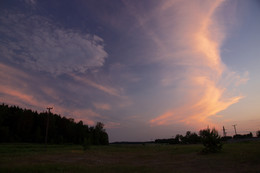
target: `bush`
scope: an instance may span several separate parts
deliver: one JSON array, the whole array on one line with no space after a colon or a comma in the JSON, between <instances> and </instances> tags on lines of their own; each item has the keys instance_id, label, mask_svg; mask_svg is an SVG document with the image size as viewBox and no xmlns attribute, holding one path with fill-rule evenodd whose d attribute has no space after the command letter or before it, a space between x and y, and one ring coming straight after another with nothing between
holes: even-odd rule
<instances>
[{"instance_id":1,"label":"bush","mask_svg":"<svg viewBox=\"0 0 260 173\"><path fill-rule=\"evenodd\" d=\"M250 132L249 134L243 134L245 135L238 134L233 136L234 139L241 139L252 138L253 136L254 135Z\"/></svg>"},{"instance_id":2,"label":"bush","mask_svg":"<svg viewBox=\"0 0 260 173\"><path fill-rule=\"evenodd\" d=\"M232 136L225 136L221 138L221 141L227 141L232 139Z\"/></svg>"},{"instance_id":3,"label":"bush","mask_svg":"<svg viewBox=\"0 0 260 173\"><path fill-rule=\"evenodd\" d=\"M260 137L260 131L259 129L256 133L256 136L259 137Z\"/></svg>"},{"instance_id":4,"label":"bush","mask_svg":"<svg viewBox=\"0 0 260 173\"><path fill-rule=\"evenodd\" d=\"M198 133L200 133L200 135L202 142L204 146L204 149L201 151L204 153L214 153L218 152L222 149L222 145L220 136L218 134L217 130L214 129L214 127L211 131L209 128L207 129L202 130Z\"/></svg>"}]
</instances>

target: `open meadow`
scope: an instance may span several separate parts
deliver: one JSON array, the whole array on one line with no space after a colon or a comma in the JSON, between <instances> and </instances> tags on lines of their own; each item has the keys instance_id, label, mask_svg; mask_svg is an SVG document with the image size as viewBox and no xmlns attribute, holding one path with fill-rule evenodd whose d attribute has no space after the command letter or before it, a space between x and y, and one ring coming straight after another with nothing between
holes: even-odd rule
<instances>
[{"instance_id":1,"label":"open meadow","mask_svg":"<svg viewBox=\"0 0 260 173\"><path fill-rule=\"evenodd\" d=\"M120 145L98 146L94 146L84 152L82 146L76 145L48 145L47 148L43 145L33 144L0 144L0 172L7 173L36 173L71 173L75 172L79 173L84 172L114 172L150 172L235 172L260 172L260 144L259 140L254 142L248 142L227 144L223 145L223 149L220 153L203 155L200 152L203 147L202 145L161 145L157 144L135 145Z\"/></svg>"}]
</instances>

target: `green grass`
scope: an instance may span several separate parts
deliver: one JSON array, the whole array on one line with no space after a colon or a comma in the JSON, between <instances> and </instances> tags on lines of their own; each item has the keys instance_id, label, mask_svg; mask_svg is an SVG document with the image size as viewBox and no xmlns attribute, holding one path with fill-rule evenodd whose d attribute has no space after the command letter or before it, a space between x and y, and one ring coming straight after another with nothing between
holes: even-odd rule
<instances>
[{"instance_id":1,"label":"green grass","mask_svg":"<svg viewBox=\"0 0 260 173\"><path fill-rule=\"evenodd\" d=\"M163 145L149 144L144 146L142 145L121 145L99 146L91 146L89 150L83 151L82 146L72 145L48 145L47 148L43 145L33 144L0 144L0 172L11 173L28 173L32 172L47 173L69 173L78 172L76 173L91 172L98 173L103 172L110 173L124 172L128 173L137 172L218 172L260 172L260 142L249 142L243 143L225 144L221 153L204 155L199 152L204 147L201 145Z\"/></svg>"},{"instance_id":2,"label":"green grass","mask_svg":"<svg viewBox=\"0 0 260 173\"><path fill-rule=\"evenodd\" d=\"M147 173L152 171L151 168L147 167L143 167L141 166L137 167L133 167L125 165L120 165L92 167L85 167L81 166L67 165L54 164L50 165L40 165L27 167L23 167L7 169L3 169L2 171L6 173L15 173L19 172L20 173L33 173L37 172L38 173L46 173L44 172L53 173L58 173L56 172L63 173L63 172L70 173L75 173L73 172L80 173L92 172L94 173L99 172L97 173L103 172L101 173L112 172L116 172L114 173L121 172L127 173L140 172L147 172Z\"/></svg>"},{"instance_id":3,"label":"green grass","mask_svg":"<svg viewBox=\"0 0 260 173\"><path fill-rule=\"evenodd\" d=\"M18 144L0 144L0 154L9 156L12 155L33 155L43 153L56 153L70 151L80 151L82 148L82 146L76 145L46 145L48 146L41 144L29 144L25 143L21 144L17 143Z\"/></svg>"}]
</instances>

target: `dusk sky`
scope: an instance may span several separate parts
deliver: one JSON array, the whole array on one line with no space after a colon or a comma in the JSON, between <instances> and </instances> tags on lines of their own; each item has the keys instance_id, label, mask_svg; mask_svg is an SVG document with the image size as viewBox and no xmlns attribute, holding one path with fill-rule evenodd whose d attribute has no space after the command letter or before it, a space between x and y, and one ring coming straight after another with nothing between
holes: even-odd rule
<instances>
[{"instance_id":1,"label":"dusk sky","mask_svg":"<svg viewBox=\"0 0 260 173\"><path fill-rule=\"evenodd\" d=\"M222 135L222 125L227 129L227 135L234 135L234 130L232 125L236 124L238 133L243 134L260 130L260 0L254 0L147 0L13 0L0 0L0 102L43 112L49 105L54 108L52 112L70 118L74 118L77 122L81 120L86 124L93 125L97 122L103 122L111 142L118 141L138 141L153 140L157 138L169 138L178 134L184 134L188 130L197 132L206 127L216 127Z\"/></svg>"}]
</instances>

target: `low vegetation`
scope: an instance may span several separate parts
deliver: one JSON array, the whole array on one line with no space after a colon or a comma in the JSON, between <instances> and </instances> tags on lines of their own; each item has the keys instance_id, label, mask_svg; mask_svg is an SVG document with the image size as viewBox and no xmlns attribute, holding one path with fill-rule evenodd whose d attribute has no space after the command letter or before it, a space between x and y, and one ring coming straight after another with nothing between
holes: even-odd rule
<instances>
[{"instance_id":1,"label":"low vegetation","mask_svg":"<svg viewBox=\"0 0 260 173\"><path fill-rule=\"evenodd\" d=\"M203 145L204 145L204 147L202 151L204 153L214 153L219 152L222 148L221 138L218 133L214 128L211 131L209 128L207 129L202 130L198 133L200 133L201 140Z\"/></svg>"},{"instance_id":2,"label":"low vegetation","mask_svg":"<svg viewBox=\"0 0 260 173\"><path fill-rule=\"evenodd\" d=\"M45 173L69 173L78 172L76 173L90 172L99 173L104 172L108 173L129 172L145 172L149 173L160 172L229 172L258 172L260 169L260 142L258 141L253 142L233 143L224 145L222 151L216 154L209 154L205 155L199 153L203 148L203 144L185 145L148 144L123 145L93 146L84 152L81 145L48 145L47 148L43 145L35 144L0 144L0 172L9 173L32 173L36 172Z\"/></svg>"}]
</instances>

